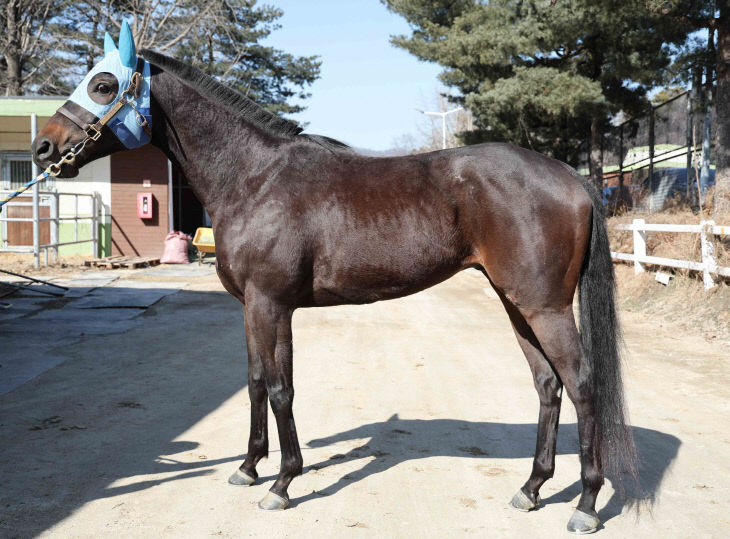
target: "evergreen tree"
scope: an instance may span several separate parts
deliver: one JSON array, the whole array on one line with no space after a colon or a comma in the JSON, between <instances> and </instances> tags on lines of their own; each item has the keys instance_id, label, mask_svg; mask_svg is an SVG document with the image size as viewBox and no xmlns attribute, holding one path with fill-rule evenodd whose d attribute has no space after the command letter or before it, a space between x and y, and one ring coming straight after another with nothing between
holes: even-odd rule
<instances>
[{"instance_id":1,"label":"evergreen tree","mask_svg":"<svg viewBox=\"0 0 730 539\"><path fill-rule=\"evenodd\" d=\"M464 142L503 140L525 146L575 164L584 141L589 140L591 177L599 186L602 182L601 139L613 116L620 112L631 115L639 114L648 107L647 91L660 82L663 71L670 62L670 44L680 42L687 34L644 2L622 2L614 0L575 0L529 1L507 0L382 0L391 10L404 16L412 28L412 35L392 37L392 42L423 60L436 62L445 67L440 80L458 91L455 101L466 105L474 113L477 131L464 134Z\"/></svg>"},{"instance_id":2,"label":"evergreen tree","mask_svg":"<svg viewBox=\"0 0 730 539\"><path fill-rule=\"evenodd\" d=\"M293 97L305 98L309 96L305 89L319 77L320 61L315 57L298 57L265 45L260 42L280 27L277 22L284 12L266 5L258 6L256 0L209 0L204 3L193 0L10 0L0 17L1 43L6 57L15 50L12 44L38 41L43 47L21 51L20 63L0 62L0 83L8 94L18 95L29 93L67 93L102 57L104 31L116 36L123 17L130 23L138 49L149 48L185 60L245 94L253 100L275 112L285 114L301 111L303 106L291 103ZM25 34L14 38L8 30L25 28ZM35 69L37 64L53 66L53 69ZM33 21L32 25L20 23L27 20ZM14 72L9 67L18 66Z\"/></svg>"},{"instance_id":3,"label":"evergreen tree","mask_svg":"<svg viewBox=\"0 0 730 539\"><path fill-rule=\"evenodd\" d=\"M716 174L713 206L715 214L724 216L730 213L730 0L653 0L652 5L653 10L684 31L687 40L676 51L674 61L668 74L668 81L688 83L692 81L695 94L703 108L714 105L716 128L715 153Z\"/></svg>"}]
</instances>

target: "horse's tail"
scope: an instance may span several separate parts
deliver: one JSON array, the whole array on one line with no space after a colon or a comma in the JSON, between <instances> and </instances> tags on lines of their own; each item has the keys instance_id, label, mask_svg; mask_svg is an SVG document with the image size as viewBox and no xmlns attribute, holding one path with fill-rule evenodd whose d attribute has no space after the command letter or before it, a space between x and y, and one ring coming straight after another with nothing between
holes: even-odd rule
<instances>
[{"instance_id":1,"label":"horse's tail","mask_svg":"<svg viewBox=\"0 0 730 539\"><path fill-rule=\"evenodd\" d=\"M621 353L623 346L621 331L616 311L615 288L615 279L602 200L595 186L580 178L592 201L592 227L589 246L585 256L579 282L579 295L581 338L584 354L592 370L594 412L596 417L596 447L605 473L611 477L614 487L622 491L623 474L627 473L638 485L637 455L631 430L626 418L621 369Z\"/></svg>"}]
</instances>

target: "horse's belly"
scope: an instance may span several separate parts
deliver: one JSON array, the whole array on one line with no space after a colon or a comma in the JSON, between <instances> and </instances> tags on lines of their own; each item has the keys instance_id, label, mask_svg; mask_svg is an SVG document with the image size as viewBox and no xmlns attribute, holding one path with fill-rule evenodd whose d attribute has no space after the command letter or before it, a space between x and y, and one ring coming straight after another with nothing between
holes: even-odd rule
<instances>
[{"instance_id":1,"label":"horse's belly","mask_svg":"<svg viewBox=\"0 0 730 539\"><path fill-rule=\"evenodd\" d=\"M315 305L328 305L348 303L367 303L399 297L420 291L446 279L464 267L466 256L455 237L446 231L441 237L424 235L423 230L404 239L399 233L396 237L385 238L376 235L354 245L341 245L337 248L328 249L324 256L318 256L313 267L313 297Z\"/></svg>"}]
</instances>

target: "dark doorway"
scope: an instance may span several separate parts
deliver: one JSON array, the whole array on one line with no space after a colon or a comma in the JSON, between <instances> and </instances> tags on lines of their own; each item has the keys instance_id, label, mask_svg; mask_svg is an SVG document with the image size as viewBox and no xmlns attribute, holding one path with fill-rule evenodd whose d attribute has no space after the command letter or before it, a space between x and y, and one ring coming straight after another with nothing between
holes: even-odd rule
<instances>
[{"instance_id":1,"label":"dark doorway","mask_svg":"<svg viewBox=\"0 0 730 539\"><path fill-rule=\"evenodd\" d=\"M173 173L172 177L173 183L172 197L173 203L173 218L174 230L181 231L192 236L198 227L210 226L210 221L202 205L193 192L185 177L177 168L173 168Z\"/></svg>"}]
</instances>

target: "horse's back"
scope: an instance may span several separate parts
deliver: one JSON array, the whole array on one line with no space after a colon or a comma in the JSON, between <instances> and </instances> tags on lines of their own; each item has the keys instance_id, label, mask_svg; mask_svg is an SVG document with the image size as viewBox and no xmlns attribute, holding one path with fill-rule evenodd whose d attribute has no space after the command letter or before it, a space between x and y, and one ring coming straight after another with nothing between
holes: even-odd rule
<instances>
[{"instance_id":1,"label":"horse's back","mask_svg":"<svg viewBox=\"0 0 730 539\"><path fill-rule=\"evenodd\" d=\"M578 178L564 164L531 151L504 144L484 144L440 152L388 159L349 158L350 166L341 167L329 181L320 181L320 196L308 198L313 203L307 221L316 254L313 258L313 289L316 302L368 302L411 293L441 281L467 266L481 263L496 284L512 294L533 302L564 300L574 289L584 252L590 220L590 201ZM541 280L565 281L559 291L551 287L550 298L523 290ZM514 275L529 276L524 282L514 283Z\"/></svg>"}]
</instances>

